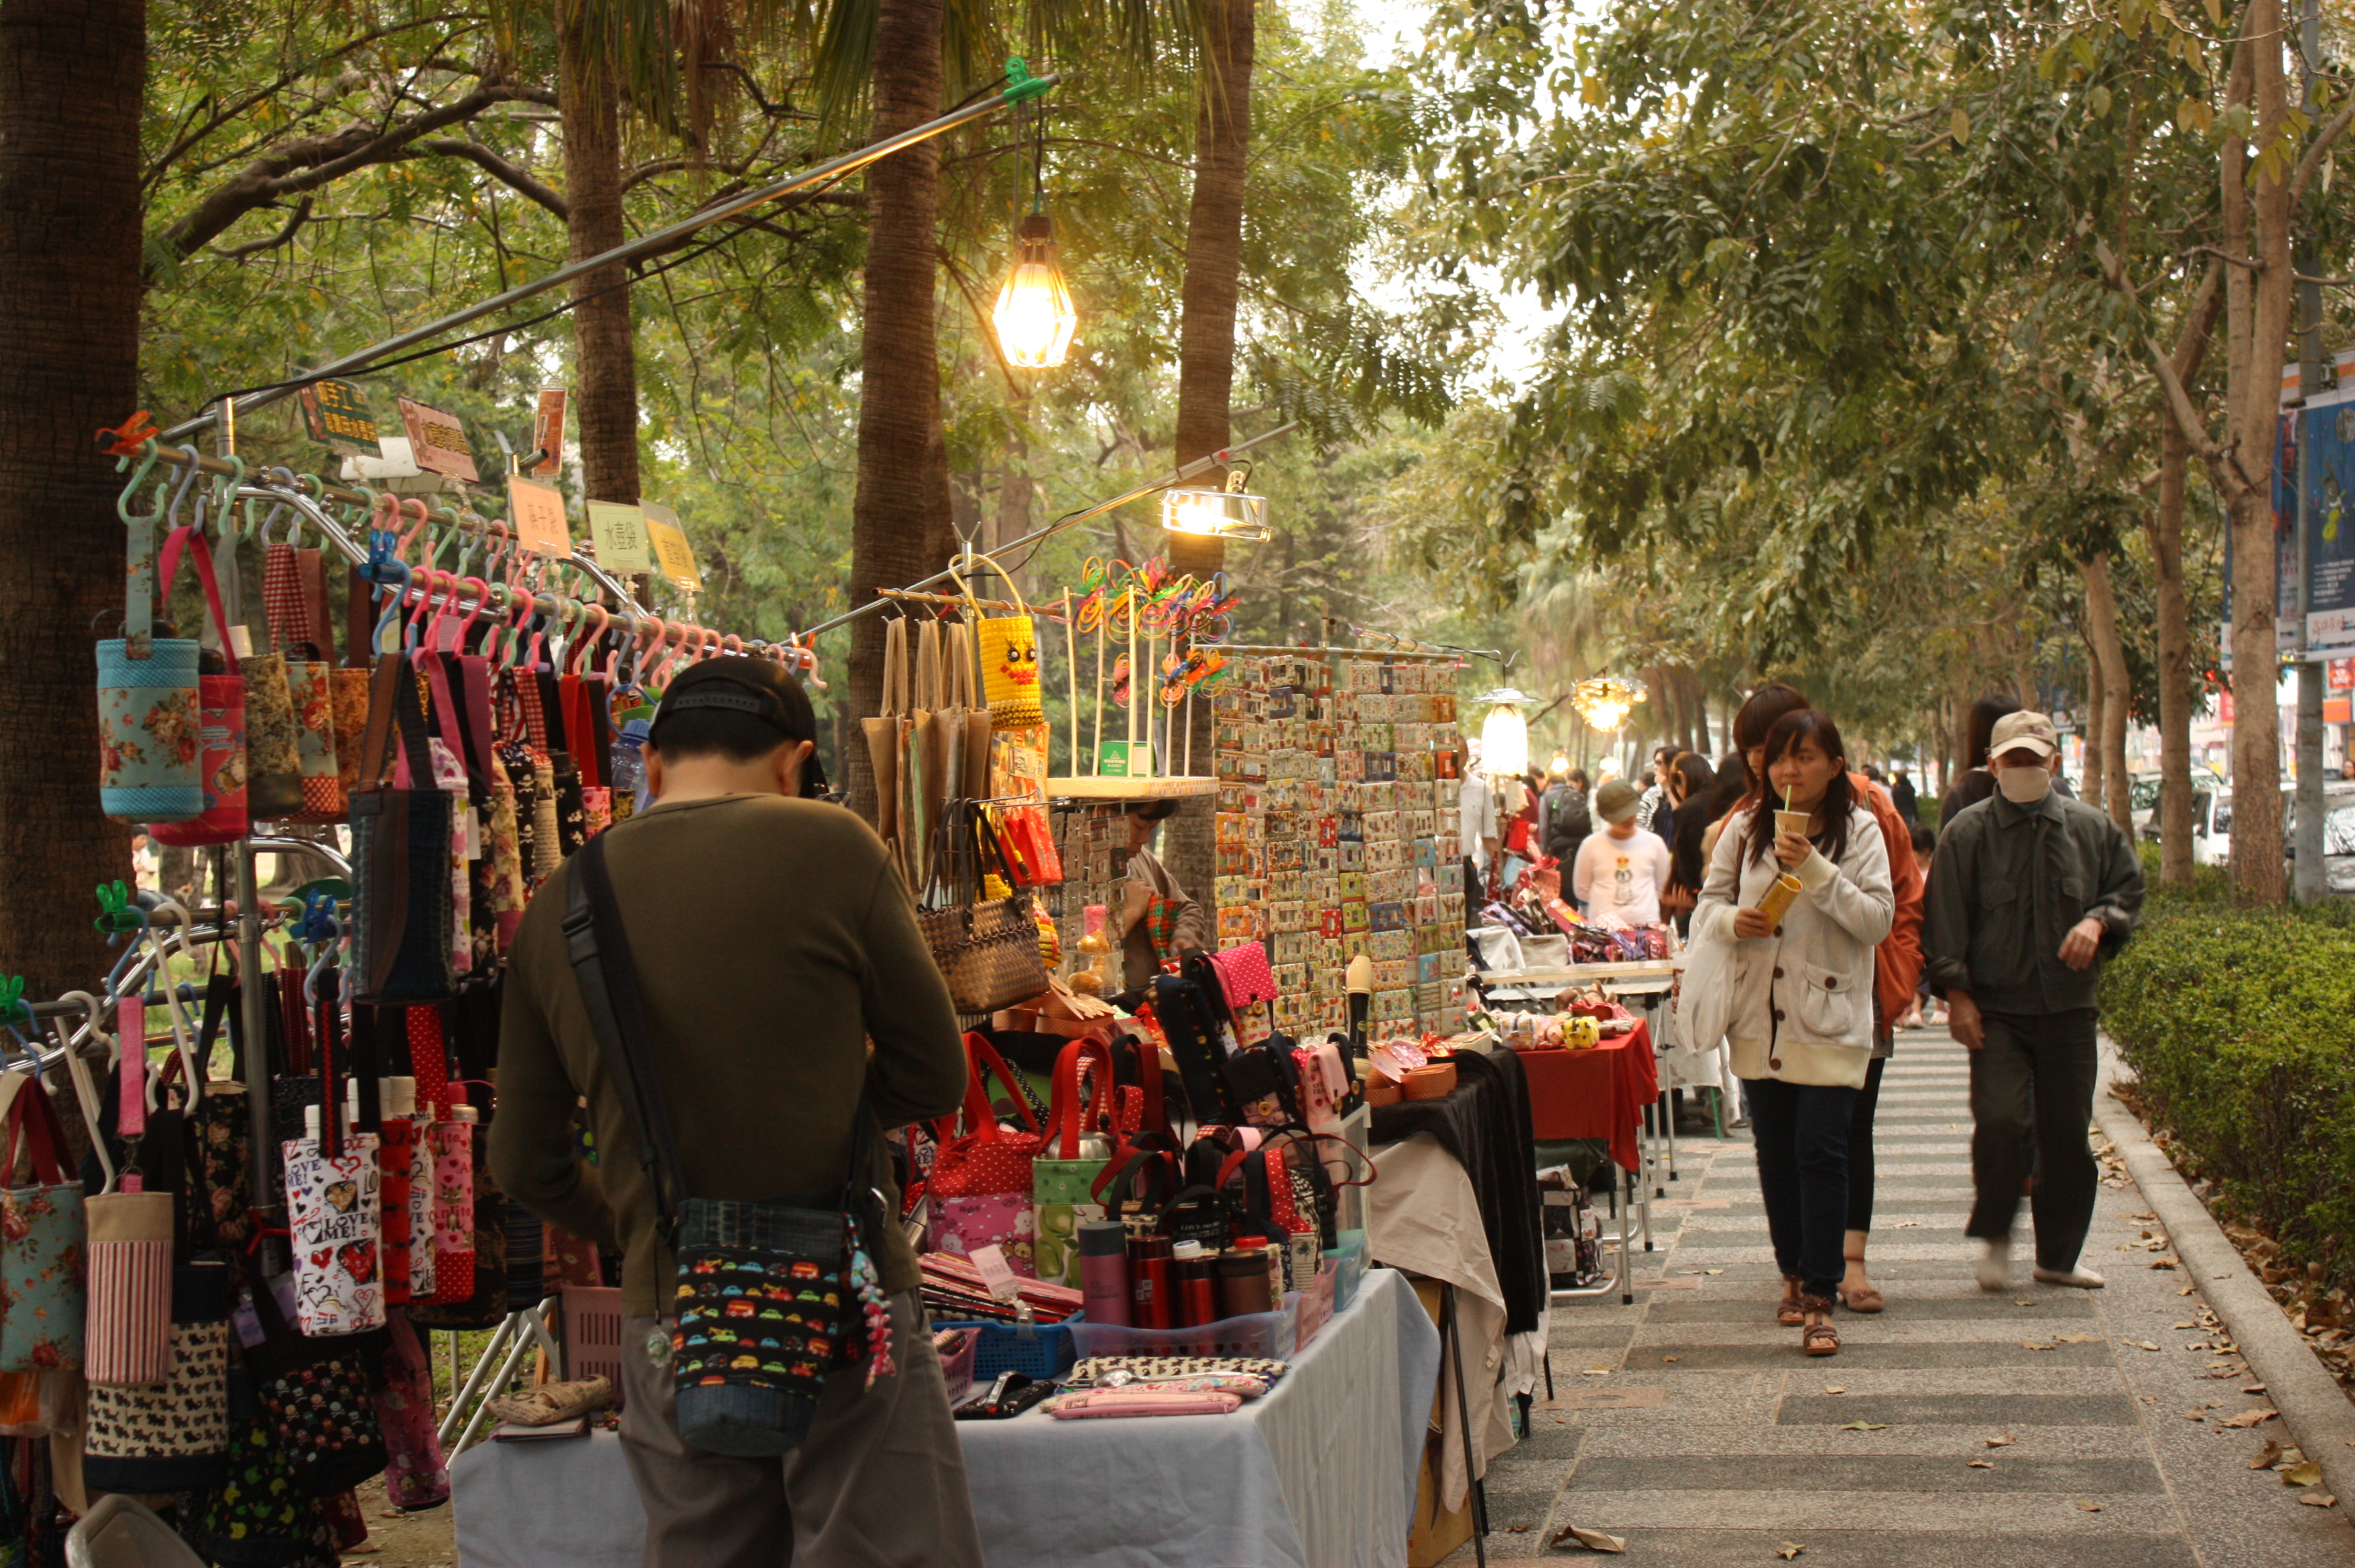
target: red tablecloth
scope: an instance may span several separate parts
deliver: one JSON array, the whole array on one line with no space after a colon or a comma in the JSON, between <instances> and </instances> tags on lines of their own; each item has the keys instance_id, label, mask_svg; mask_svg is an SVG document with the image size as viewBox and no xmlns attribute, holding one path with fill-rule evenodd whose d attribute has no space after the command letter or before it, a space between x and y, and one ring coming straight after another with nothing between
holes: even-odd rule
<instances>
[{"instance_id":1,"label":"red tablecloth","mask_svg":"<svg viewBox=\"0 0 2355 1568\"><path fill-rule=\"evenodd\" d=\"M1537 1140L1608 1139L1613 1159L1630 1172L1640 1168L1638 1136L1643 1110L1658 1097L1656 1057L1646 1025L1639 1020L1632 1032L1588 1050L1540 1050L1518 1052L1527 1080L1533 1135Z\"/></svg>"}]
</instances>

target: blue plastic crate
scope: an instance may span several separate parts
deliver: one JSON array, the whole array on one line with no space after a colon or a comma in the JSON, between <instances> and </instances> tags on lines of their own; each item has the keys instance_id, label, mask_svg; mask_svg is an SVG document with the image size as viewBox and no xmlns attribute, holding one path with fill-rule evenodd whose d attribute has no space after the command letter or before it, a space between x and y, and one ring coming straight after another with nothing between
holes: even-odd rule
<instances>
[{"instance_id":1,"label":"blue plastic crate","mask_svg":"<svg viewBox=\"0 0 2355 1568\"><path fill-rule=\"evenodd\" d=\"M975 1384L980 1385L1010 1370L1039 1381L1059 1378L1068 1371L1079 1357L1070 1326L1076 1318L1062 1323L1032 1326L1028 1338L1018 1326L987 1321L935 1322L934 1329L954 1328L974 1330L976 1338L972 1371Z\"/></svg>"}]
</instances>

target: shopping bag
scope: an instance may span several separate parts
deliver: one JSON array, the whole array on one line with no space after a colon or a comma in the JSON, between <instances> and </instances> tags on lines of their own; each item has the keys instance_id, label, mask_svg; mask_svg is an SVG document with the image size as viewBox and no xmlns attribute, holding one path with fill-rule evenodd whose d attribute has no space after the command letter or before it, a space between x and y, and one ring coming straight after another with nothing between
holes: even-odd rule
<instances>
[{"instance_id":1,"label":"shopping bag","mask_svg":"<svg viewBox=\"0 0 2355 1568\"><path fill-rule=\"evenodd\" d=\"M964 1133L952 1137L948 1122L938 1125L941 1145L926 1186L932 1211L932 1238L934 1248L968 1256L982 1246L998 1245L1016 1274L1034 1275L1033 1160L1046 1142L1011 1071L987 1040L975 1033L964 1036L969 1066ZM1008 1133L1000 1128L986 1085L993 1072L1010 1093L1018 1114L1028 1131Z\"/></svg>"},{"instance_id":2,"label":"shopping bag","mask_svg":"<svg viewBox=\"0 0 2355 1568\"><path fill-rule=\"evenodd\" d=\"M97 691L101 744L100 804L108 816L134 825L179 822L197 816L206 807L200 768L199 649L196 638L154 636L154 521L143 517L130 525L123 635L96 645Z\"/></svg>"},{"instance_id":3,"label":"shopping bag","mask_svg":"<svg viewBox=\"0 0 2355 1568\"><path fill-rule=\"evenodd\" d=\"M455 919L450 859L455 824L451 792L432 785L431 743L416 673L406 657L394 654L378 664L362 763L363 787L349 796L353 838L355 998L371 1004L437 1001L454 992L457 977L452 956ZM410 783L395 783L393 730L400 730L399 753L407 759Z\"/></svg>"},{"instance_id":4,"label":"shopping bag","mask_svg":"<svg viewBox=\"0 0 2355 1568\"><path fill-rule=\"evenodd\" d=\"M126 1147L125 1164L102 1192L85 1200L88 1232L88 1311L82 1367L91 1385L160 1384L169 1371L175 1203L170 1191L146 1191L139 1161L146 1156L146 1080L144 1005L130 1000L123 1004L117 1130Z\"/></svg>"},{"instance_id":5,"label":"shopping bag","mask_svg":"<svg viewBox=\"0 0 2355 1568\"><path fill-rule=\"evenodd\" d=\"M37 1082L22 1073L0 1074L0 1104L5 1104L5 1189L0 1189L0 1371L23 1372L80 1367L87 1317L85 1191L61 1163L66 1136L49 1096ZM27 1171L30 1181L20 1184L19 1168Z\"/></svg>"},{"instance_id":6,"label":"shopping bag","mask_svg":"<svg viewBox=\"0 0 2355 1568\"><path fill-rule=\"evenodd\" d=\"M247 1350L246 1362L254 1374L254 1392L288 1465L293 1490L317 1499L357 1485L385 1467L387 1457L374 1392L380 1368L383 1335L378 1331L322 1339L297 1335L289 1328L274 1289L265 1285L252 1290L251 1297L264 1342Z\"/></svg>"},{"instance_id":7,"label":"shopping bag","mask_svg":"<svg viewBox=\"0 0 2355 1568\"><path fill-rule=\"evenodd\" d=\"M302 800L291 819L311 824L341 822L346 809L338 759L333 699L332 635L325 613L324 562L319 549L296 550L289 543L269 545L265 552L265 608L274 647L283 656L295 736Z\"/></svg>"},{"instance_id":8,"label":"shopping bag","mask_svg":"<svg viewBox=\"0 0 2355 1568\"><path fill-rule=\"evenodd\" d=\"M404 1313L390 1314L384 1359L384 1383L377 1397L378 1414L388 1455L385 1480L388 1500L402 1510L426 1509L449 1499L451 1488L446 1461L436 1424L432 1368L418 1337Z\"/></svg>"},{"instance_id":9,"label":"shopping bag","mask_svg":"<svg viewBox=\"0 0 2355 1568\"><path fill-rule=\"evenodd\" d=\"M890 850L906 886L916 886L913 869L906 857L902 825L900 815L900 759L905 744L908 697L906 622L895 616L885 624L881 711L860 721L875 781L878 833Z\"/></svg>"},{"instance_id":10,"label":"shopping bag","mask_svg":"<svg viewBox=\"0 0 2355 1568\"><path fill-rule=\"evenodd\" d=\"M1060 1052L1055 1068L1050 1125L1050 1141L1032 1161L1032 1196L1037 1216L1033 1263L1038 1278L1075 1287L1079 1285L1078 1225L1103 1217L1103 1209L1091 1189L1110 1157L1114 1067L1110 1048L1101 1037L1074 1040ZM1086 1079L1086 1099L1082 1102L1082 1077Z\"/></svg>"},{"instance_id":11,"label":"shopping bag","mask_svg":"<svg viewBox=\"0 0 2355 1568\"><path fill-rule=\"evenodd\" d=\"M994 835L982 827L976 806L959 801L943 816L939 844L932 857L932 873L918 914L919 926L960 1015L986 1015L1033 997L1047 988L1048 974L1040 956L1038 932L1025 896L1010 891L1012 878ZM1000 877L1010 889L1003 897L981 898L981 877L990 871Z\"/></svg>"},{"instance_id":12,"label":"shopping bag","mask_svg":"<svg viewBox=\"0 0 2355 1568\"><path fill-rule=\"evenodd\" d=\"M199 1490L227 1477L229 1462L228 1372L230 1285L228 1264L216 1260L193 1263L172 1271L167 1370L162 1381L144 1385L91 1385L84 1434L83 1481L91 1489L144 1493Z\"/></svg>"},{"instance_id":13,"label":"shopping bag","mask_svg":"<svg viewBox=\"0 0 2355 1568\"><path fill-rule=\"evenodd\" d=\"M430 1302L420 1296L410 1310L410 1321L421 1328L480 1329L496 1327L508 1312L507 1216L509 1207L489 1168L489 1126L477 1121L457 1121L437 1125L464 1130L470 1153L464 1214L450 1206L451 1192L445 1178L455 1168L447 1157L450 1143L437 1144L435 1206L446 1211L433 1233L435 1289ZM472 1107L458 1107L460 1113L472 1115ZM459 1279L466 1283L463 1292L454 1285Z\"/></svg>"},{"instance_id":14,"label":"shopping bag","mask_svg":"<svg viewBox=\"0 0 2355 1568\"><path fill-rule=\"evenodd\" d=\"M1001 569L997 573L1014 597L1018 613L1013 615L980 616L976 606L976 633L983 688L989 707L992 729L998 732L1029 728L1045 722L1039 697L1039 657L1036 624L1021 597L1018 584Z\"/></svg>"},{"instance_id":15,"label":"shopping bag","mask_svg":"<svg viewBox=\"0 0 2355 1568\"><path fill-rule=\"evenodd\" d=\"M249 812L247 679L232 638L229 636L212 558L192 528L176 528L166 540L161 564L162 581L167 595L183 551L194 557L209 621L219 644L226 672L198 675L199 778L204 796L204 810L190 821L155 824L149 830L157 843L180 848L229 843L248 832Z\"/></svg>"}]
</instances>

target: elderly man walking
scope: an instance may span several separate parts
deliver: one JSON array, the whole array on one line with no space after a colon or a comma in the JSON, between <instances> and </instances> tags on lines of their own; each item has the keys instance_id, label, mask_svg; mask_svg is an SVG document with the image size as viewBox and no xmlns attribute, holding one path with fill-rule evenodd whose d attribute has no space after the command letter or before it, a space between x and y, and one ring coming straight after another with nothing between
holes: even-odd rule
<instances>
[{"instance_id":1,"label":"elderly man walking","mask_svg":"<svg viewBox=\"0 0 2355 1568\"><path fill-rule=\"evenodd\" d=\"M2032 1212L2038 1281L2092 1288L2105 1283L2080 1259L2099 1182L2086 1136L2096 1074L2098 965L2128 940L2145 895L2140 865L2126 834L2098 809L2052 791L2060 762L2055 727L2045 714L2019 710L1996 722L1988 753L1997 793L1961 811L1942 832L1925 897L1923 944L1929 979L1950 1003L1950 1034L1971 1052L1975 1204L1966 1232L1982 1244L1977 1278L1987 1291L2008 1288L2011 1229L2035 1147Z\"/></svg>"}]
</instances>

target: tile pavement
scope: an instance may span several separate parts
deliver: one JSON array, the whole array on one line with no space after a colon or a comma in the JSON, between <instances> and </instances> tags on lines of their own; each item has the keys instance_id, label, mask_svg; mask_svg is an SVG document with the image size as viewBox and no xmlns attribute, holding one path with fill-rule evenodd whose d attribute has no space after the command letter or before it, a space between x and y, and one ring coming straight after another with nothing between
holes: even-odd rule
<instances>
[{"instance_id":1,"label":"tile pavement","mask_svg":"<svg viewBox=\"0 0 2355 1568\"><path fill-rule=\"evenodd\" d=\"M2355 1531L2340 1509L2308 1507L2272 1472L2246 1467L2264 1436L2221 1422L2266 1403L2238 1360L2197 1327L2198 1288L2172 1261L2133 1187L2118 1176L2105 1181L2084 1257L2111 1282L2096 1293L2035 1285L2018 1263L2014 1289L1994 1296L1977 1289L1961 1226L1969 1205L1967 1067L1963 1051L1942 1035L1909 1031L1887 1070L1876 1130L1878 1182L1872 1273L1891 1303L1877 1317L1841 1313L1842 1354L1810 1360L1772 1317L1779 1286L1747 1142L1683 1142L1668 1202L1654 1205L1656 1252L1639 1255L1637 1304L1564 1302L1552 1314L1553 1399L1533 1411L1531 1435L1490 1467L1490 1563L1554 1562L1592 1553L1546 1543L1571 1522L1625 1538L1628 1563L1676 1567L1777 1562L1787 1542L1805 1548L1797 1563L1831 1568L2355 1568ZM2024 1206L2017 1252L2028 1251Z\"/></svg>"}]
</instances>

